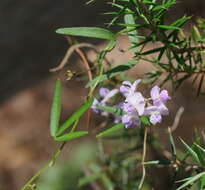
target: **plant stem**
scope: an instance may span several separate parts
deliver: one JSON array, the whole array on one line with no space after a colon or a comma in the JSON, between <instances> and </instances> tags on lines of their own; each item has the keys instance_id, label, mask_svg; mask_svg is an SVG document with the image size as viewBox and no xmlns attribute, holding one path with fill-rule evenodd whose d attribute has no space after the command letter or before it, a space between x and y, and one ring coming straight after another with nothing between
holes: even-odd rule
<instances>
[{"instance_id":1,"label":"plant stem","mask_svg":"<svg viewBox=\"0 0 205 190\"><path fill-rule=\"evenodd\" d=\"M138 190L140 190L141 189L145 179L146 173L145 165L144 165L146 154L146 149L147 135L147 127L145 127L144 135L143 148L142 163L141 162L142 166L142 179L141 177L140 183L138 187Z\"/></svg>"}]
</instances>

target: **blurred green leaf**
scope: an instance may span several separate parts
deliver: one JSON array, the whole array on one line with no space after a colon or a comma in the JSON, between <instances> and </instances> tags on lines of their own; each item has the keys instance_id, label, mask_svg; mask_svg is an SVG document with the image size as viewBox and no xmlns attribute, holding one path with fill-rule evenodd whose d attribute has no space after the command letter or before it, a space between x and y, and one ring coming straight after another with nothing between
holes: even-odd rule
<instances>
[{"instance_id":1,"label":"blurred green leaf","mask_svg":"<svg viewBox=\"0 0 205 190\"><path fill-rule=\"evenodd\" d=\"M169 138L171 146L173 157L176 158L176 148L175 143L173 138L172 133L170 128L168 128Z\"/></svg>"},{"instance_id":2,"label":"blurred green leaf","mask_svg":"<svg viewBox=\"0 0 205 190\"><path fill-rule=\"evenodd\" d=\"M104 185L106 189L107 190L114 190L114 184L109 177L105 174L103 174L101 178L102 182Z\"/></svg>"},{"instance_id":3,"label":"blurred green leaf","mask_svg":"<svg viewBox=\"0 0 205 190\"><path fill-rule=\"evenodd\" d=\"M159 28L169 30L179 30L180 28L175 26L167 25L158 25Z\"/></svg>"},{"instance_id":4,"label":"blurred green leaf","mask_svg":"<svg viewBox=\"0 0 205 190\"><path fill-rule=\"evenodd\" d=\"M100 110L102 110L106 112L121 116L124 114L122 109L114 107L109 106L105 106L97 105L96 108Z\"/></svg>"},{"instance_id":5,"label":"blurred green leaf","mask_svg":"<svg viewBox=\"0 0 205 190\"><path fill-rule=\"evenodd\" d=\"M60 80L57 80L55 86L53 101L51 110L50 123L50 128L51 136L56 136L58 129L60 117L61 111L61 84Z\"/></svg>"},{"instance_id":6,"label":"blurred green leaf","mask_svg":"<svg viewBox=\"0 0 205 190\"><path fill-rule=\"evenodd\" d=\"M152 125L150 121L148 116L141 116L140 119L141 123L145 126L149 126Z\"/></svg>"},{"instance_id":7,"label":"blurred green leaf","mask_svg":"<svg viewBox=\"0 0 205 190\"><path fill-rule=\"evenodd\" d=\"M77 131L75 132L71 132L67 134L57 137L55 137L55 140L58 141L67 141L75 139L88 134L88 131Z\"/></svg>"},{"instance_id":8,"label":"blurred green leaf","mask_svg":"<svg viewBox=\"0 0 205 190\"><path fill-rule=\"evenodd\" d=\"M100 178L102 174L103 173L95 173L89 176L84 177L79 179L78 186L81 187L85 185L87 185L96 180Z\"/></svg>"},{"instance_id":9,"label":"blurred green leaf","mask_svg":"<svg viewBox=\"0 0 205 190\"><path fill-rule=\"evenodd\" d=\"M77 36L86 37L97 38L109 40L115 40L116 37L115 34L114 34L108 30L102 28L94 27L73 27L69 28L61 28L56 30L56 33L66 35Z\"/></svg>"},{"instance_id":10,"label":"blurred green leaf","mask_svg":"<svg viewBox=\"0 0 205 190\"><path fill-rule=\"evenodd\" d=\"M110 128L106 130L105 130L97 135L96 137L99 138L107 136L113 133L118 131L123 128L124 128L124 124L120 123L118 124L117 124Z\"/></svg>"},{"instance_id":11,"label":"blurred green leaf","mask_svg":"<svg viewBox=\"0 0 205 190\"><path fill-rule=\"evenodd\" d=\"M205 175L205 172L202 172L200 173L195 176L189 178L187 182L182 185L178 188L175 190L180 190L190 185L192 185L192 184L203 176Z\"/></svg>"},{"instance_id":12,"label":"blurred green leaf","mask_svg":"<svg viewBox=\"0 0 205 190\"><path fill-rule=\"evenodd\" d=\"M161 162L159 160L155 160L153 161L148 161L144 162L144 165L157 165Z\"/></svg>"},{"instance_id":13,"label":"blurred green leaf","mask_svg":"<svg viewBox=\"0 0 205 190\"><path fill-rule=\"evenodd\" d=\"M137 33L136 29L134 30L133 30L129 32L128 33L129 39L131 43L131 44L135 44L139 42L138 38L137 37ZM127 14L124 16L125 24L135 24L135 19L133 15L131 14ZM134 48L131 50L135 53L138 53L139 49L138 51L138 48ZM127 27L128 31L130 28L128 25Z\"/></svg>"},{"instance_id":14,"label":"blurred green leaf","mask_svg":"<svg viewBox=\"0 0 205 190\"><path fill-rule=\"evenodd\" d=\"M197 163L201 164L198 156L196 152L188 145L180 138L181 141L184 145L188 151L189 153Z\"/></svg>"},{"instance_id":15,"label":"blurred green leaf","mask_svg":"<svg viewBox=\"0 0 205 190\"><path fill-rule=\"evenodd\" d=\"M62 124L59 129L57 133L57 137L58 136L61 134L69 127L77 120L80 119L81 116L89 109L93 102L93 98L88 99L77 111L76 111L65 121L66 122Z\"/></svg>"}]
</instances>

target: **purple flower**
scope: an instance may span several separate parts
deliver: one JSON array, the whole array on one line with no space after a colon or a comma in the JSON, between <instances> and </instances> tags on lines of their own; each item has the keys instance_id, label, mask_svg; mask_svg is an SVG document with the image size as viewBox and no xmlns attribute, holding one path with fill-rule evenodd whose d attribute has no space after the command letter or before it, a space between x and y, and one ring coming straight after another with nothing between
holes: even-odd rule
<instances>
[{"instance_id":1,"label":"purple flower","mask_svg":"<svg viewBox=\"0 0 205 190\"><path fill-rule=\"evenodd\" d=\"M137 92L136 92L132 94L126 98L125 102L129 103L132 107L133 106L140 116L143 115L145 108L145 100L141 93Z\"/></svg>"},{"instance_id":2,"label":"purple flower","mask_svg":"<svg viewBox=\"0 0 205 190\"><path fill-rule=\"evenodd\" d=\"M157 106L150 106L146 107L144 114L146 115L150 115L150 122L155 125L157 123L161 123L162 121L162 115L168 115L169 113L168 108L162 103L161 105Z\"/></svg>"},{"instance_id":3,"label":"purple flower","mask_svg":"<svg viewBox=\"0 0 205 190\"><path fill-rule=\"evenodd\" d=\"M100 88L99 91L99 95L102 97L104 97L111 91L107 88Z\"/></svg>"},{"instance_id":4,"label":"purple flower","mask_svg":"<svg viewBox=\"0 0 205 190\"><path fill-rule=\"evenodd\" d=\"M138 115L136 114L128 115L130 114L126 114L122 116L122 123L126 126L124 127L129 128L135 125L138 126L140 126L140 119Z\"/></svg>"},{"instance_id":5,"label":"purple flower","mask_svg":"<svg viewBox=\"0 0 205 190\"><path fill-rule=\"evenodd\" d=\"M157 85L155 86L151 89L150 95L151 93L151 99L153 100L153 104L156 105L156 106L162 104L160 103L164 103L171 98L169 97L168 92L167 90L162 90L160 93L160 89Z\"/></svg>"},{"instance_id":6,"label":"purple flower","mask_svg":"<svg viewBox=\"0 0 205 190\"><path fill-rule=\"evenodd\" d=\"M135 110L134 106L133 106L130 104L126 102L125 102L122 107L123 111L129 114L133 114L136 110Z\"/></svg>"},{"instance_id":7,"label":"purple flower","mask_svg":"<svg viewBox=\"0 0 205 190\"><path fill-rule=\"evenodd\" d=\"M126 97L127 97L132 94L135 93L136 90L138 85L141 81L139 78L138 80L136 80L133 84L130 82L129 81L125 81L123 82L121 87L120 88L120 92Z\"/></svg>"}]
</instances>

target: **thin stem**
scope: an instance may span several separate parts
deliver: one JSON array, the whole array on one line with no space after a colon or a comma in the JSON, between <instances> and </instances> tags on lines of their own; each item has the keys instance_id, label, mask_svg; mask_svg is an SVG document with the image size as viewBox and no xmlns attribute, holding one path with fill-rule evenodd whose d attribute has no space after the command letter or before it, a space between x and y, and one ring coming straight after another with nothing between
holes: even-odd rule
<instances>
[{"instance_id":1,"label":"thin stem","mask_svg":"<svg viewBox=\"0 0 205 190\"><path fill-rule=\"evenodd\" d=\"M146 154L146 149L147 135L147 127L145 127L144 135L143 148L142 163L141 162L142 166L142 176L139 186L138 185L138 190L140 190L141 189L145 179L146 174L145 163L144 165Z\"/></svg>"},{"instance_id":2,"label":"thin stem","mask_svg":"<svg viewBox=\"0 0 205 190\"><path fill-rule=\"evenodd\" d=\"M56 151L52 157L52 159L44 165L45 166L38 170L38 171L24 186L19 190L25 190L35 182L33 181L36 181L41 175L45 170L53 166L55 163L57 159L60 155L66 143L67 142L63 142L60 146L58 150Z\"/></svg>"}]
</instances>

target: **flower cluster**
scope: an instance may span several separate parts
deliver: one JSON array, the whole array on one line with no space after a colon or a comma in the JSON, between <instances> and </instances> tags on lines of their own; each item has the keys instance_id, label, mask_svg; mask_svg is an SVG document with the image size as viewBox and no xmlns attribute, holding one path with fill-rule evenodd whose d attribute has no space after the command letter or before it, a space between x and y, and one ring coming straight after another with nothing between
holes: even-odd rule
<instances>
[{"instance_id":1,"label":"flower cluster","mask_svg":"<svg viewBox=\"0 0 205 190\"><path fill-rule=\"evenodd\" d=\"M116 89L110 90L106 88L101 88L99 92L101 98L101 102L96 99L95 99L93 104L92 107L95 112L99 114L101 114L105 116L109 114L105 111L100 110L96 107L99 105L103 106L107 106L107 103L111 97L112 97L119 92L123 95L125 99L117 105L113 107L115 107L122 110L122 114L121 116L111 113L113 114L115 118L115 122L121 122L128 128L134 126L134 125L139 126L141 125L141 120L142 116L145 116L149 118L150 123L154 125L162 122L162 116L164 115L168 115L169 111L165 104L170 98L167 90L160 90L160 89L157 85L152 88L150 92L150 98L145 98L142 94L141 92L137 91L137 87L141 81L140 79L136 80L132 85L132 83L128 81L123 81L122 86L121 85L120 90Z\"/></svg>"}]
</instances>

